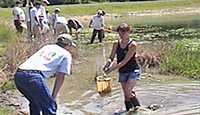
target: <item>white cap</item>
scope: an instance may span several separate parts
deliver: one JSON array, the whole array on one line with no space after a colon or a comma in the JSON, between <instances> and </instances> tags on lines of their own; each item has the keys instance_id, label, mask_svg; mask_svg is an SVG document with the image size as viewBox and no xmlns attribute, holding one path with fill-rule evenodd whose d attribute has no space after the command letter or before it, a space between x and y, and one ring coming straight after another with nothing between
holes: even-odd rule
<instances>
[{"instance_id":1,"label":"white cap","mask_svg":"<svg viewBox=\"0 0 200 115\"><path fill-rule=\"evenodd\" d=\"M102 10L98 10L97 13L98 14L103 14Z\"/></svg>"},{"instance_id":2,"label":"white cap","mask_svg":"<svg viewBox=\"0 0 200 115\"><path fill-rule=\"evenodd\" d=\"M59 11L60 12L61 11L60 8L55 8L55 11Z\"/></svg>"},{"instance_id":3,"label":"white cap","mask_svg":"<svg viewBox=\"0 0 200 115\"><path fill-rule=\"evenodd\" d=\"M76 45L73 41L73 37L69 34L62 34L58 36L57 39L57 40L58 43L67 44L65 45L69 44L75 47Z\"/></svg>"},{"instance_id":4,"label":"white cap","mask_svg":"<svg viewBox=\"0 0 200 115\"><path fill-rule=\"evenodd\" d=\"M47 2L45 3L49 4L51 3L47 0L43 0L43 2Z\"/></svg>"}]
</instances>

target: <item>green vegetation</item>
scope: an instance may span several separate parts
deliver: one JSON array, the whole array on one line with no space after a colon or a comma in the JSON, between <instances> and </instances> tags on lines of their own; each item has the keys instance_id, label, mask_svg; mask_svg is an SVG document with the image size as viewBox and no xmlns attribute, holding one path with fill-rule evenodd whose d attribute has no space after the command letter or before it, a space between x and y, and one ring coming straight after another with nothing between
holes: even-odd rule
<instances>
[{"instance_id":1,"label":"green vegetation","mask_svg":"<svg viewBox=\"0 0 200 115\"><path fill-rule=\"evenodd\" d=\"M10 108L10 107L5 105L5 104L0 103L0 115L14 115L14 113Z\"/></svg>"},{"instance_id":2,"label":"green vegetation","mask_svg":"<svg viewBox=\"0 0 200 115\"><path fill-rule=\"evenodd\" d=\"M4 42L8 42L12 39L17 37L15 28L12 27L9 23L10 22L3 21L5 22L1 21L0 22L0 39L1 43Z\"/></svg>"},{"instance_id":3,"label":"green vegetation","mask_svg":"<svg viewBox=\"0 0 200 115\"><path fill-rule=\"evenodd\" d=\"M174 74L181 75L193 78L200 78L200 43L200 39L181 39L183 40L178 40L172 41L172 42L169 48L170 49L165 52L165 55L161 61L160 67L162 72L163 73L170 74Z\"/></svg>"},{"instance_id":4,"label":"green vegetation","mask_svg":"<svg viewBox=\"0 0 200 115\"><path fill-rule=\"evenodd\" d=\"M124 13L132 11L150 10L170 9L176 8L193 7L199 7L200 5L200 1L194 0L179 0L177 1L166 1L146 2L121 2L107 3L95 4L77 5L67 5L51 6L47 8L51 12L53 12L55 8L56 7L60 7L62 11L61 10L61 15L81 15L88 14L90 15L96 13L96 10L101 9L107 10L105 11L108 13L118 13L116 14Z\"/></svg>"},{"instance_id":5,"label":"green vegetation","mask_svg":"<svg viewBox=\"0 0 200 115\"><path fill-rule=\"evenodd\" d=\"M75 15L86 15L86 14L90 15L96 13L96 10L101 9L107 10L105 11L108 13L115 13L117 14L124 13L132 11L152 10L169 9L173 9L191 7L199 7L200 5L200 1L196 0L176 0L172 1L157 1L139 2L113 2L109 3L107 2L99 4L100 3L92 4L86 4L64 5L60 5L48 6L47 9L48 10L52 13L53 13L55 8L58 7L60 7L62 11L61 11L60 15L66 16ZM12 9L10 8L0 8L0 16L1 18L12 19Z\"/></svg>"}]
</instances>

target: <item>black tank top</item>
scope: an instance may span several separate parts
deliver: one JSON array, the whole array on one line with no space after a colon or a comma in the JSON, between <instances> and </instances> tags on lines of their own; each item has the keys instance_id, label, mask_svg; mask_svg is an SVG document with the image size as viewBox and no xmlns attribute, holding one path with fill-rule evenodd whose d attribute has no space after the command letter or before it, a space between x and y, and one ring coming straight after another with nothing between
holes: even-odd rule
<instances>
[{"instance_id":1,"label":"black tank top","mask_svg":"<svg viewBox=\"0 0 200 115\"><path fill-rule=\"evenodd\" d=\"M118 71L122 73L126 73L136 70L134 69L139 69L140 67L136 60L136 54L135 52L131 59L127 62L128 63L123 66L124 67L119 68L119 70ZM120 63L125 57L128 51L128 49L129 45L132 43L132 39L131 42L130 40L127 46L123 49L121 48L120 43L120 39L118 42L117 52L116 50L117 58L117 63Z\"/></svg>"}]
</instances>

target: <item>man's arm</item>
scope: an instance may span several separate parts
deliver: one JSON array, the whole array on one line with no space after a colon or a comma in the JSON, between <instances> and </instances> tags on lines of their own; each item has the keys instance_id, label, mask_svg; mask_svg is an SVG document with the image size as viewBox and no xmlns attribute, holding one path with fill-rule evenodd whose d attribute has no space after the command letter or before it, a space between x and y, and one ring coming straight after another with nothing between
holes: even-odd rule
<instances>
[{"instance_id":1,"label":"man's arm","mask_svg":"<svg viewBox=\"0 0 200 115\"><path fill-rule=\"evenodd\" d=\"M55 100L56 97L64 81L64 78L65 74L60 72L58 72L57 75L56 80L54 86L52 95L54 100Z\"/></svg>"},{"instance_id":2,"label":"man's arm","mask_svg":"<svg viewBox=\"0 0 200 115\"><path fill-rule=\"evenodd\" d=\"M90 27L92 27L93 20L90 20L89 28Z\"/></svg>"}]
</instances>

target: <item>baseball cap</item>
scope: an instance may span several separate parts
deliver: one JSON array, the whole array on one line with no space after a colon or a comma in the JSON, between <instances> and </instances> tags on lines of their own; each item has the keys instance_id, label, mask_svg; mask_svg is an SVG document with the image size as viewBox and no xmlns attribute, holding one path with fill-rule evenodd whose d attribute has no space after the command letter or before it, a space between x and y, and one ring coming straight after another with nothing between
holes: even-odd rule
<instances>
[{"instance_id":1,"label":"baseball cap","mask_svg":"<svg viewBox=\"0 0 200 115\"><path fill-rule=\"evenodd\" d=\"M75 47L76 45L73 41L74 38L69 34L62 34L58 36L57 39L57 43L60 43L65 45L70 44L70 45Z\"/></svg>"},{"instance_id":2,"label":"baseball cap","mask_svg":"<svg viewBox=\"0 0 200 115\"><path fill-rule=\"evenodd\" d=\"M99 14L103 14L102 10L98 10L97 13Z\"/></svg>"},{"instance_id":3,"label":"baseball cap","mask_svg":"<svg viewBox=\"0 0 200 115\"><path fill-rule=\"evenodd\" d=\"M40 1L36 1L35 4L36 5L41 5Z\"/></svg>"},{"instance_id":4,"label":"baseball cap","mask_svg":"<svg viewBox=\"0 0 200 115\"><path fill-rule=\"evenodd\" d=\"M47 0L43 0L43 2L47 2L45 3L49 4L51 3Z\"/></svg>"},{"instance_id":5,"label":"baseball cap","mask_svg":"<svg viewBox=\"0 0 200 115\"><path fill-rule=\"evenodd\" d=\"M61 11L60 8L55 8L55 11L59 11L60 12Z\"/></svg>"}]
</instances>

